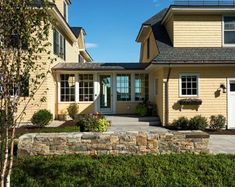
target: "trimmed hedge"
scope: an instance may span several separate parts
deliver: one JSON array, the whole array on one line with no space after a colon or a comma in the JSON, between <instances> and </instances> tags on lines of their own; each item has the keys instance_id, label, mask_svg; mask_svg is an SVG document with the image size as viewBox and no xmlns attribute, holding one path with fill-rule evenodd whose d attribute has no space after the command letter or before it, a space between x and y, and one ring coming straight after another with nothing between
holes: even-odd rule
<instances>
[{"instance_id":1,"label":"trimmed hedge","mask_svg":"<svg viewBox=\"0 0 235 187\"><path fill-rule=\"evenodd\" d=\"M12 185L17 187L26 186L40 187L43 186L57 186L61 187L74 186L145 186L198 186L235 186L235 176L234 172L235 168L235 155L204 155L182 154L176 154L174 155L161 155L155 156L151 155L143 156L120 156L116 157L110 156L95 157L77 156L37 157L33 157L22 160L19 159L15 161L11 179Z\"/></svg>"}]
</instances>

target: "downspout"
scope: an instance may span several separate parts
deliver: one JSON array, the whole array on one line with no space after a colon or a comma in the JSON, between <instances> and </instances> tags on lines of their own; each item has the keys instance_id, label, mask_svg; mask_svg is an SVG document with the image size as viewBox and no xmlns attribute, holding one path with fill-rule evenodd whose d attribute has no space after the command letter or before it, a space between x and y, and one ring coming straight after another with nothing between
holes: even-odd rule
<instances>
[{"instance_id":1,"label":"downspout","mask_svg":"<svg viewBox=\"0 0 235 187\"><path fill-rule=\"evenodd\" d=\"M172 69L171 66L171 64L169 64L168 70L167 81L165 83L165 125L167 126L169 123L169 81Z\"/></svg>"}]
</instances>

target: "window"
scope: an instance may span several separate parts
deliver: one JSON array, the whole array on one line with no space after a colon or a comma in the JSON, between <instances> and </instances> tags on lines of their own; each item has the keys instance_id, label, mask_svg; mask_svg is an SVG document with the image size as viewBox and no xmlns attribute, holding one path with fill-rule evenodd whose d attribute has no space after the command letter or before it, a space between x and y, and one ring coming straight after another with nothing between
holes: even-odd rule
<instances>
[{"instance_id":1,"label":"window","mask_svg":"<svg viewBox=\"0 0 235 187\"><path fill-rule=\"evenodd\" d=\"M66 44L65 39L55 28L53 35L53 42L54 50L54 54L64 59L65 61L66 55L65 57L66 49Z\"/></svg>"},{"instance_id":2,"label":"window","mask_svg":"<svg viewBox=\"0 0 235 187\"><path fill-rule=\"evenodd\" d=\"M79 64L80 63L84 63L84 57L83 59L82 55L79 54L78 59Z\"/></svg>"},{"instance_id":3,"label":"window","mask_svg":"<svg viewBox=\"0 0 235 187\"><path fill-rule=\"evenodd\" d=\"M60 76L61 84L60 82L61 86L60 93L60 98L62 102L74 102L75 100L75 75L73 74L61 74Z\"/></svg>"},{"instance_id":4,"label":"window","mask_svg":"<svg viewBox=\"0 0 235 187\"><path fill-rule=\"evenodd\" d=\"M79 77L79 101L85 102L86 101L93 101L94 99L94 86L93 75L91 74L80 74Z\"/></svg>"},{"instance_id":5,"label":"window","mask_svg":"<svg viewBox=\"0 0 235 187\"><path fill-rule=\"evenodd\" d=\"M148 37L147 42L147 59L151 58L150 57L150 39Z\"/></svg>"},{"instance_id":6,"label":"window","mask_svg":"<svg viewBox=\"0 0 235 187\"><path fill-rule=\"evenodd\" d=\"M65 1L64 4L64 17L67 21L67 5Z\"/></svg>"},{"instance_id":7,"label":"window","mask_svg":"<svg viewBox=\"0 0 235 187\"><path fill-rule=\"evenodd\" d=\"M198 96L198 76L196 75L181 75L181 96Z\"/></svg>"},{"instance_id":8,"label":"window","mask_svg":"<svg viewBox=\"0 0 235 187\"><path fill-rule=\"evenodd\" d=\"M230 82L230 92L235 92L235 82Z\"/></svg>"},{"instance_id":9,"label":"window","mask_svg":"<svg viewBox=\"0 0 235 187\"><path fill-rule=\"evenodd\" d=\"M149 99L149 83L148 78L149 80L148 74L135 74L135 101L145 101Z\"/></svg>"},{"instance_id":10,"label":"window","mask_svg":"<svg viewBox=\"0 0 235 187\"><path fill-rule=\"evenodd\" d=\"M29 76L22 76L24 75L20 76L20 83L18 84L15 82L14 81L11 85L10 83L11 90L10 88L10 94L11 96L15 96L19 95L21 97L28 97L29 95Z\"/></svg>"},{"instance_id":11,"label":"window","mask_svg":"<svg viewBox=\"0 0 235 187\"><path fill-rule=\"evenodd\" d=\"M131 75L129 74L117 74L117 101L130 101L131 99Z\"/></svg>"},{"instance_id":12,"label":"window","mask_svg":"<svg viewBox=\"0 0 235 187\"><path fill-rule=\"evenodd\" d=\"M235 17L224 17L224 44L233 45L235 45Z\"/></svg>"}]
</instances>

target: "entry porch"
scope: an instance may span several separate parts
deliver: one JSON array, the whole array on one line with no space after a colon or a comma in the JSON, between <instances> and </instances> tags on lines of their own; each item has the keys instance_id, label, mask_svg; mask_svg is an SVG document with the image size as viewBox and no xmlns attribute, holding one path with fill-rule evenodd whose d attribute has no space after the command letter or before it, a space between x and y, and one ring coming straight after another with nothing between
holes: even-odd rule
<instances>
[{"instance_id":1,"label":"entry porch","mask_svg":"<svg viewBox=\"0 0 235 187\"><path fill-rule=\"evenodd\" d=\"M144 101L150 101L156 104L155 102L154 95L155 83L150 73L144 69L148 66L145 64L134 63L112 64L73 64L68 63L64 64L59 64L52 69L56 78L57 88L56 109L55 113L57 118L61 118L66 115L68 106L72 103L77 103L79 106L79 113L86 114L99 112L105 114L134 114L136 106Z\"/></svg>"}]
</instances>

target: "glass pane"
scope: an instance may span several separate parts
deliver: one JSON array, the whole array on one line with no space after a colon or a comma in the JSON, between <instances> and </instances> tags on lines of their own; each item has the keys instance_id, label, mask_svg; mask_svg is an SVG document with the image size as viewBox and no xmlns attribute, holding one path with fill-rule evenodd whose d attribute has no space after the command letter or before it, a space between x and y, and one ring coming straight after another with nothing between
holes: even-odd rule
<instances>
[{"instance_id":1,"label":"glass pane","mask_svg":"<svg viewBox=\"0 0 235 187\"><path fill-rule=\"evenodd\" d=\"M227 44L235 44L235 31L225 31L224 34L224 43Z\"/></svg>"},{"instance_id":2,"label":"glass pane","mask_svg":"<svg viewBox=\"0 0 235 187\"><path fill-rule=\"evenodd\" d=\"M100 107L104 109L105 108L111 108L111 81L112 83L111 78L111 76L109 75L101 75L100 78Z\"/></svg>"},{"instance_id":3,"label":"glass pane","mask_svg":"<svg viewBox=\"0 0 235 187\"><path fill-rule=\"evenodd\" d=\"M230 90L231 92L235 92L235 83L230 83Z\"/></svg>"}]
</instances>

